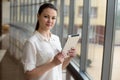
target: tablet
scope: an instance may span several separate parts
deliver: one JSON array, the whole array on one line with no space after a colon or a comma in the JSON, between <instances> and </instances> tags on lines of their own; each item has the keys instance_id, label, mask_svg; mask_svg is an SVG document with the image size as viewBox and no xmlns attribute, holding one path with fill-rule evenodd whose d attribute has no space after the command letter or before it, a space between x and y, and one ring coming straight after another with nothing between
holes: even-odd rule
<instances>
[{"instance_id":1,"label":"tablet","mask_svg":"<svg viewBox=\"0 0 120 80\"><path fill-rule=\"evenodd\" d=\"M68 37L64 47L63 50L64 53L67 53L69 49L70 51L71 48L75 48L80 38L80 35L79 34L76 34L72 35L68 35Z\"/></svg>"}]
</instances>

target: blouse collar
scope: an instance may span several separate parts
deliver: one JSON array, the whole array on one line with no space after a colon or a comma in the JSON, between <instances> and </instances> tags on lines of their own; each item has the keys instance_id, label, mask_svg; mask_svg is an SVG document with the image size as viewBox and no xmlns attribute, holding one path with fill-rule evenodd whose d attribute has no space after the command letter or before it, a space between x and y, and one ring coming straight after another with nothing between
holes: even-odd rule
<instances>
[{"instance_id":1,"label":"blouse collar","mask_svg":"<svg viewBox=\"0 0 120 80\"><path fill-rule=\"evenodd\" d=\"M48 41L53 39L53 34L51 32L50 35L50 39L49 39L45 37L40 33L37 31L35 31L35 34L38 34L39 38L45 41Z\"/></svg>"}]
</instances>

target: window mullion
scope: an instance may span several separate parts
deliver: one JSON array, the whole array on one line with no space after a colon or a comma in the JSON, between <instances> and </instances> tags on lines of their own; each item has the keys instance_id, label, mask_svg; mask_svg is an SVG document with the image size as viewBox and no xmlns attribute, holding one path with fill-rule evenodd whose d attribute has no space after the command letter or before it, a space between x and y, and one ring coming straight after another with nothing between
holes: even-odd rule
<instances>
[{"instance_id":1,"label":"window mullion","mask_svg":"<svg viewBox=\"0 0 120 80\"><path fill-rule=\"evenodd\" d=\"M85 71L86 67L86 57L88 49L87 46L88 48L88 33L89 19L89 10L90 6L89 8L90 4L90 0L84 0L83 5L83 21L82 34L82 38L81 49L81 53L80 66L80 72L81 72Z\"/></svg>"},{"instance_id":2,"label":"window mullion","mask_svg":"<svg viewBox=\"0 0 120 80\"><path fill-rule=\"evenodd\" d=\"M104 51L103 58L103 62L102 75L101 80L111 80L111 75L112 71L111 73L112 65L113 51L113 41L114 37L113 39L114 35L114 23L115 9L115 1L117 0L108 0L107 3L108 1L107 6L107 10L106 19L106 23L105 38Z\"/></svg>"}]
</instances>

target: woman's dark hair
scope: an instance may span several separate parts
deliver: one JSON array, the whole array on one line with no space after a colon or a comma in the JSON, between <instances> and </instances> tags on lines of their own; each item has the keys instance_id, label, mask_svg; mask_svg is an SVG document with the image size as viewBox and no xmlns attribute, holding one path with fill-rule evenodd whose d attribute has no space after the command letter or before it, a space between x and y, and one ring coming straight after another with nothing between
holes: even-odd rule
<instances>
[{"instance_id":1,"label":"woman's dark hair","mask_svg":"<svg viewBox=\"0 0 120 80\"><path fill-rule=\"evenodd\" d=\"M53 9L57 11L57 9L53 4L49 3L45 3L41 5L38 11L38 15L40 15L43 11L44 9L49 8ZM39 26L39 21L37 20L36 26L35 30L38 30Z\"/></svg>"}]
</instances>

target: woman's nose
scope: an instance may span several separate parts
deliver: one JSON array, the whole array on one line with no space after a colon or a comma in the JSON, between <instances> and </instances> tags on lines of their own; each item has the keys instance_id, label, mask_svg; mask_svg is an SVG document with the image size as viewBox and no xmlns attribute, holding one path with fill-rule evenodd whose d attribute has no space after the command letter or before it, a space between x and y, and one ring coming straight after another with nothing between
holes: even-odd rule
<instances>
[{"instance_id":1,"label":"woman's nose","mask_svg":"<svg viewBox=\"0 0 120 80\"><path fill-rule=\"evenodd\" d=\"M52 19L50 18L49 17L48 22L52 22Z\"/></svg>"}]
</instances>

